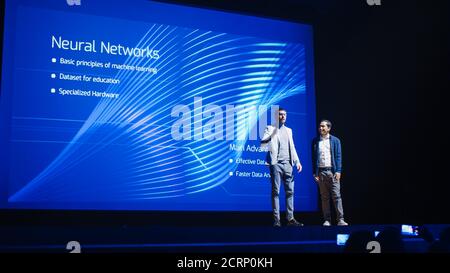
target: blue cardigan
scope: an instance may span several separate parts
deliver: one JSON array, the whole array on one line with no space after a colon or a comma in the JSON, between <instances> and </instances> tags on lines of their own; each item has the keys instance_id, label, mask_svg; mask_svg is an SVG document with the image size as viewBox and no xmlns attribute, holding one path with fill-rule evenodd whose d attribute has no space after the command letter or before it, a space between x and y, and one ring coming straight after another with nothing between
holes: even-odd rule
<instances>
[{"instance_id":1,"label":"blue cardigan","mask_svg":"<svg viewBox=\"0 0 450 273\"><path fill-rule=\"evenodd\" d=\"M341 173L342 171L342 160L341 145L340 141L337 137L330 135L331 156L332 168L332 172L334 173L338 172ZM319 146L320 136L315 138L314 137L312 144L312 160L313 172L317 177L319 174Z\"/></svg>"}]
</instances>

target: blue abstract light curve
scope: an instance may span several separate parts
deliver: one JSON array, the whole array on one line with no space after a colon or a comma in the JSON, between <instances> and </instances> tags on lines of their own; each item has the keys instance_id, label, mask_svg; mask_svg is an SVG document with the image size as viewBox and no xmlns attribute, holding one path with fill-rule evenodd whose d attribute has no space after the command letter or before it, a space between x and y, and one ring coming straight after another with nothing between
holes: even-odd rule
<instances>
[{"instance_id":1,"label":"blue abstract light curve","mask_svg":"<svg viewBox=\"0 0 450 273\"><path fill-rule=\"evenodd\" d=\"M170 116L172 108L178 104L194 109L194 97L201 97L203 105L238 105L243 108L264 105L269 107L290 96L305 93L305 50L302 44L279 43L256 38L155 24L144 35L136 47L160 48L161 59L128 58L124 64L137 66L158 68L158 74L122 70L116 76L120 84L110 86L107 91L119 93L119 99L102 98L73 138L61 151L57 157L31 181L9 198L10 202L25 201L63 201L79 200L81 195L87 201L141 200L185 196L209 190L220 186L230 178L229 173L235 170L232 164L223 164L230 158L239 157L241 152L231 151L228 145L232 143L245 143L248 135L242 140L211 140L197 139L202 132L193 130L192 140L175 141L171 135L171 127L175 118ZM95 173L89 187L79 185L75 182L67 182L63 177L72 171L83 172L86 161L95 162L104 172ZM101 162L96 159L109 151L122 162L121 168L107 169L107 162ZM247 121L246 116L238 116L233 124L225 123L224 127L241 125ZM196 117L192 116L203 124L210 120L201 115ZM254 126L257 121L255 117L249 127Z\"/></svg>"}]
</instances>

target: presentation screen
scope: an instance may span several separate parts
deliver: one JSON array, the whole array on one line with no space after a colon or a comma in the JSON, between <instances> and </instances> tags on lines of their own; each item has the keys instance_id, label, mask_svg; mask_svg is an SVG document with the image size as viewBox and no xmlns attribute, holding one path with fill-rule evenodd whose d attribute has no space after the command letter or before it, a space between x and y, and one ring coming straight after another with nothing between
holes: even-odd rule
<instances>
[{"instance_id":1,"label":"presentation screen","mask_svg":"<svg viewBox=\"0 0 450 273\"><path fill-rule=\"evenodd\" d=\"M271 211L271 191L270 172L266 161L267 147L260 145L264 129L278 120L275 115L279 106L287 110L287 126L292 129L294 142L304 170L299 174L294 167L295 211L317 211L317 191L311 171L311 140L316 134L313 56L313 30L311 25L222 11L142 0L5 0L4 9L0 106L0 208L5 209L147 210L164 211ZM282 184L280 202L284 209L284 188Z\"/></svg>"}]
</instances>

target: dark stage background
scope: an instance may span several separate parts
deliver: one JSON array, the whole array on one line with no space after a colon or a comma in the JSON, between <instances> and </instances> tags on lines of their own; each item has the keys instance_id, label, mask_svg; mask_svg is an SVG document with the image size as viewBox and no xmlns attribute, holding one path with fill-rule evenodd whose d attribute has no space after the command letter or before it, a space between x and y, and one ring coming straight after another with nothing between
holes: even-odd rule
<instances>
[{"instance_id":1,"label":"dark stage background","mask_svg":"<svg viewBox=\"0 0 450 273\"><path fill-rule=\"evenodd\" d=\"M312 23L314 28L315 74L317 117L330 119L335 124L331 133L341 138L343 146L343 165L342 191L346 219L350 224L431 223L450 223L448 197L448 149L446 103L443 95L448 91L450 22L448 1L381 1L381 6L368 6L365 0L335 1L328 0L226 1L184 1L163 1L302 22ZM179 225L271 225L270 213L188 213L61 211L2 211L2 223L104 224L140 224L163 223ZM321 224L320 212L296 216L307 224Z\"/></svg>"}]
</instances>

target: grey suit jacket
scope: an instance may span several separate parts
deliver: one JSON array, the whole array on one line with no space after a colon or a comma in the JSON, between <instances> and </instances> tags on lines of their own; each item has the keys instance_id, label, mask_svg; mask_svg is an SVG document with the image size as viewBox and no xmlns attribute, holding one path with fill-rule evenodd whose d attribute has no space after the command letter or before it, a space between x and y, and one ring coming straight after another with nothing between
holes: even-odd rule
<instances>
[{"instance_id":1,"label":"grey suit jacket","mask_svg":"<svg viewBox=\"0 0 450 273\"><path fill-rule=\"evenodd\" d=\"M268 125L265 129L263 137L261 141L261 146L265 148L268 144L268 152L267 156L266 161L269 165L274 165L278 163L278 145L279 141L278 136L278 128L272 125ZM292 132L291 128L286 127L288 133L289 145L289 150L291 157L291 165L295 165L300 162L298 155L296 151L293 139Z\"/></svg>"}]
</instances>

